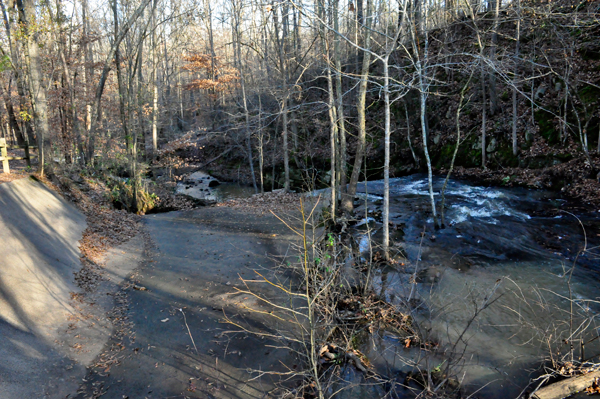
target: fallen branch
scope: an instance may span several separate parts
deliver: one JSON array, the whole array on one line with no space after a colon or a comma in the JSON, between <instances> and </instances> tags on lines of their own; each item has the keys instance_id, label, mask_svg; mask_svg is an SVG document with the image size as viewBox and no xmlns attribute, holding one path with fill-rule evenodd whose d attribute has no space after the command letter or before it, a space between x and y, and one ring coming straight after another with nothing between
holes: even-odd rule
<instances>
[{"instance_id":1,"label":"fallen branch","mask_svg":"<svg viewBox=\"0 0 600 399\"><path fill-rule=\"evenodd\" d=\"M591 386L596 378L600 378L600 370L586 374L569 378L565 380L554 383L539 390L533 393L531 397L535 399L560 399L568 397L578 392L584 391L586 389Z\"/></svg>"}]
</instances>

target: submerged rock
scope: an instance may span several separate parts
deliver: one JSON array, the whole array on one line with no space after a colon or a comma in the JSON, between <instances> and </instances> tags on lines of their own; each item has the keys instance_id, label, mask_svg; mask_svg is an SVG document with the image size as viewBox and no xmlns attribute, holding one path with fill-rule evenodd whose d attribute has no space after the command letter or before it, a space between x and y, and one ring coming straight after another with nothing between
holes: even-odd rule
<instances>
[{"instance_id":1,"label":"submerged rock","mask_svg":"<svg viewBox=\"0 0 600 399\"><path fill-rule=\"evenodd\" d=\"M212 192L211 188L218 186L221 183L216 179L203 171L198 171L190 175L182 182L177 185L176 193L185 195L209 204L217 202L217 196Z\"/></svg>"},{"instance_id":2,"label":"submerged rock","mask_svg":"<svg viewBox=\"0 0 600 399\"><path fill-rule=\"evenodd\" d=\"M374 381L367 381L362 372L358 371L354 366L347 365L342 371L338 381L333 384L329 390L329 394L333 394L335 392L339 392L334 396L339 399L362 399L381 398L385 396L385 391L382 385L378 384Z\"/></svg>"}]
</instances>

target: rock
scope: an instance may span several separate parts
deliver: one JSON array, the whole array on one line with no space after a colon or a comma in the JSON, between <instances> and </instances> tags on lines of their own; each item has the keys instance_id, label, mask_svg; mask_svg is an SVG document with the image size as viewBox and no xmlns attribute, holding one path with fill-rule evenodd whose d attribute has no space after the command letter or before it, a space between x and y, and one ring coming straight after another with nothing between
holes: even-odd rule
<instances>
[{"instance_id":1,"label":"rock","mask_svg":"<svg viewBox=\"0 0 600 399\"><path fill-rule=\"evenodd\" d=\"M439 142L441 137L441 134L438 134L434 136L433 139L434 144L436 144L436 146Z\"/></svg>"},{"instance_id":2,"label":"rock","mask_svg":"<svg viewBox=\"0 0 600 399\"><path fill-rule=\"evenodd\" d=\"M533 139L533 134L530 130L526 130L525 134L525 138L527 142L531 142Z\"/></svg>"},{"instance_id":3,"label":"rock","mask_svg":"<svg viewBox=\"0 0 600 399\"><path fill-rule=\"evenodd\" d=\"M538 87L535 93L534 98L536 100L538 100L545 95L547 89L546 86L542 85Z\"/></svg>"}]
</instances>

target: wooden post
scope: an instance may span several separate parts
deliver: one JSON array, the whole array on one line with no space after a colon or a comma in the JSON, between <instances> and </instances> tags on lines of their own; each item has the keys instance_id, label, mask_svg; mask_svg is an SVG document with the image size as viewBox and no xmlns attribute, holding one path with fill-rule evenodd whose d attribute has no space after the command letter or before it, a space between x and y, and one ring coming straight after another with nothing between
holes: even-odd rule
<instances>
[{"instance_id":1,"label":"wooden post","mask_svg":"<svg viewBox=\"0 0 600 399\"><path fill-rule=\"evenodd\" d=\"M9 163L8 159L7 148L6 139L4 138L0 138L0 158L2 161L3 168L3 172L7 174L10 174Z\"/></svg>"},{"instance_id":2,"label":"wooden post","mask_svg":"<svg viewBox=\"0 0 600 399\"><path fill-rule=\"evenodd\" d=\"M25 159L28 167L31 167L31 158L29 148L30 148L28 142L26 141L24 148Z\"/></svg>"}]
</instances>

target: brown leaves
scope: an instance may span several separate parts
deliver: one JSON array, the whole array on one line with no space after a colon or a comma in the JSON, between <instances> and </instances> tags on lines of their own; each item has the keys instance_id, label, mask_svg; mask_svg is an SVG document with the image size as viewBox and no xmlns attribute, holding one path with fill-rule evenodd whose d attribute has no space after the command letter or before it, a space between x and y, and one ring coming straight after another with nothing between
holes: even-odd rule
<instances>
[{"instance_id":1,"label":"brown leaves","mask_svg":"<svg viewBox=\"0 0 600 399\"><path fill-rule=\"evenodd\" d=\"M195 53L195 54L184 56L184 60L188 63L182 67L186 70L197 73L204 72L208 77L206 78L193 80L191 83L184 86L186 90L194 89L222 91L233 86L237 86L240 77L237 69L222 64L220 57L213 57L208 54Z\"/></svg>"},{"instance_id":2,"label":"brown leaves","mask_svg":"<svg viewBox=\"0 0 600 399\"><path fill-rule=\"evenodd\" d=\"M585 392L591 395L594 394L600 394L600 378L595 378L593 384L585 390Z\"/></svg>"}]
</instances>

